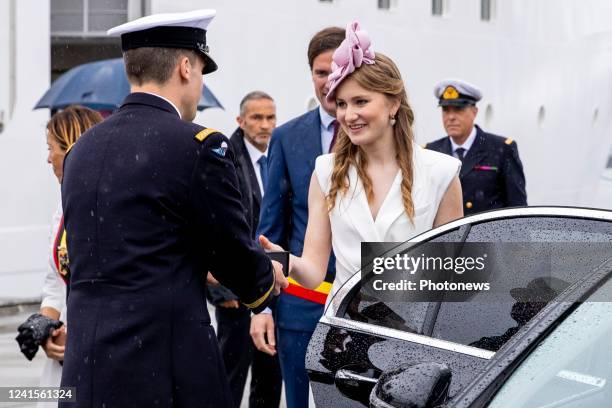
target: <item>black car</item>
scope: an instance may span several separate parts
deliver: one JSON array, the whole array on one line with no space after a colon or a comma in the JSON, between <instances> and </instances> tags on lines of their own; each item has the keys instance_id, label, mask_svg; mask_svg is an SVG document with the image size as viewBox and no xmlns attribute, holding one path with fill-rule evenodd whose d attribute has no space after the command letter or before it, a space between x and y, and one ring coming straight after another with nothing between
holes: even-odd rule
<instances>
[{"instance_id":1,"label":"black car","mask_svg":"<svg viewBox=\"0 0 612 408\"><path fill-rule=\"evenodd\" d=\"M528 207L487 212L464 218L427 232L393 249L386 256L414 251L415 246L435 242L504 244L513 246L511 258L501 256L487 279L512 288L506 291L481 291L461 299L413 302L408 299L376 298L366 284L372 273L357 273L337 292L319 323L309 345L306 362L317 407L343 407L366 406L381 407L488 406L510 407L529 406L612 406L611 384L612 378L612 315L605 312L612 291L608 282L612 269L612 211L561 207ZM580 344L593 344L575 355L555 353L555 343L575 344L564 338L571 329L591 334L591 343L581 340ZM587 313L597 315L598 327L577 324L570 317ZM534 363L555 367L534 380ZM574 358L585 364L585 354L593 364L576 368ZM547 353L548 359L539 354L547 345L554 350ZM596 304L595 309L584 310L590 304ZM568 363L552 365L549 360ZM536 298L522 298L535 293Z\"/></svg>"}]
</instances>

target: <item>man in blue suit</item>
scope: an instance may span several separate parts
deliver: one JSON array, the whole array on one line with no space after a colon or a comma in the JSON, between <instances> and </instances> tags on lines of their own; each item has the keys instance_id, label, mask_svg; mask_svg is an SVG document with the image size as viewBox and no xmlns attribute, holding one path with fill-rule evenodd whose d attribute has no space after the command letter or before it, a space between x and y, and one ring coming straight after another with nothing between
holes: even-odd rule
<instances>
[{"instance_id":1,"label":"man in blue suit","mask_svg":"<svg viewBox=\"0 0 612 408\"><path fill-rule=\"evenodd\" d=\"M325 100L327 78L330 73L333 52L345 38L344 30L337 27L329 27L315 34L308 46L308 58L316 95L320 103L319 107L286 123L274 131L269 150L269 180L262 203L258 232L298 256L302 254L304 238L308 219L308 189L317 156L331 151L338 126L335 118L336 104ZM271 354L276 354L275 334L278 339L278 349L288 408L307 407L309 398L309 382L305 367L305 354L311 336L322 314L325 301L335 274L335 258L331 257L325 282L315 290L306 289L290 278L290 285L279 298L274 308L274 319L270 312L252 316L251 334L258 349Z\"/></svg>"}]
</instances>

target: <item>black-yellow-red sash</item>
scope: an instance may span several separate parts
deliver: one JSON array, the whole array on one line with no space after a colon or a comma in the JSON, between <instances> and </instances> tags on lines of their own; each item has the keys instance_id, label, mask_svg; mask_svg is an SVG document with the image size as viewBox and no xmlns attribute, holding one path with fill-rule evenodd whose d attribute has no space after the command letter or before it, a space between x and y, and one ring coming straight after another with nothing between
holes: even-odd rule
<instances>
[{"instance_id":1,"label":"black-yellow-red sash","mask_svg":"<svg viewBox=\"0 0 612 408\"><path fill-rule=\"evenodd\" d=\"M300 285L293 279L289 277L289 285L284 291L285 293L316 303L321 304L325 304L328 295L331 289L332 285L331 283L325 281L315 289L313 290L308 289Z\"/></svg>"},{"instance_id":2,"label":"black-yellow-red sash","mask_svg":"<svg viewBox=\"0 0 612 408\"><path fill-rule=\"evenodd\" d=\"M69 283L70 274L68 257L66 235L66 231L64 227L64 220L63 216L62 216L54 241L53 259L58 272L65 284Z\"/></svg>"}]
</instances>

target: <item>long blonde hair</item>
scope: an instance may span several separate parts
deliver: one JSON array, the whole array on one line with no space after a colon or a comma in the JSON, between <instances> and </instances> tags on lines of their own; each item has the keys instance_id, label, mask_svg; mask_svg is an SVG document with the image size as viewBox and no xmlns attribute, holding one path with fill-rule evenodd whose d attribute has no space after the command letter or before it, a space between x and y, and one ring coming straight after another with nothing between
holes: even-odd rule
<instances>
[{"instance_id":1,"label":"long blonde hair","mask_svg":"<svg viewBox=\"0 0 612 408\"><path fill-rule=\"evenodd\" d=\"M72 105L65 109L54 114L47 124L47 130L49 135L54 138L64 152L74 144L83 133L90 128L103 120L102 116L96 111L79 105Z\"/></svg>"},{"instance_id":2,"label":"long blonde hair","mask_svg":"<svg viewBox=\"0 0 612 408\"><path fill-rule=\"evenodd\" d=\"M398 68L391 59L381 53L376 53L374 64L368 65L364 64L346 78L353 78L360 86L369 91L382 93L391 99L400 101L400 106L395 118L396 122L393 128L393 138L397 155L396 159L402 175L401 188L402 199L405 212L412 222L414 215L414 207L412 198L413 176L413 134L412 125L414 121L414 113L409 103L402 78ZM348 176L348 171L351 165L355 167L364 187L368 202L372 201L374 197L371 178L366 173L368 162L362 148L353 144L344 130L340 128L334 148L335 158L332 172L330 189L326 198L327 210L331 211L335 205L338 193L346 194L350 187Z\"/></svg>"}]
</instances>

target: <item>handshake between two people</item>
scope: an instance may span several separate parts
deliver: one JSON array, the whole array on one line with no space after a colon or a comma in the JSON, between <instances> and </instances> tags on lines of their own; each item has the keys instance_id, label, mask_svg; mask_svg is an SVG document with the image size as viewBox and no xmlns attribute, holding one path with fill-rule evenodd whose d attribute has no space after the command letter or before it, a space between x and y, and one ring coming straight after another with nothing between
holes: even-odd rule
<instances>
[{"instance_id":1,"label":"handshake between two people","mask_svg":"<svg viewBox=\"0 0 612 408\"><path fill-rule=\"evenodd\" d=\"M324 249L318 248L314 248L306 242L301 258L289 253L288 270L287 276L289 276L306 288L313 289L320 285L324 280L327 268L331 243L327 243ZM275 326L273 316L269 311L264 311L251 317L250 335L257 349L270 355L276 355ZM282 247L273 243L264 236L260 234L259 241L263 249L267 252L281 252L285 250ZM275 268L275 273L277 273L277 268L280 264L276 261L272 261ZM281 276L287 283L284 275L282 275L282 265L280 268ZM279 281L279 275L277 275L277 284ZM283 289L289 284L285 283Z\"/></svg>"},{"instance_id":2,"label":"handshake between two people","mask_svg":"<svg viewBox=\"0 0 612 408\"><path fill-rule=\"evenodd\" d=\"M285 268L290 269L291 262L290 257L285 267L281 262L271 259L274 271L275 285L274 284L273 295L278 296L282 290L288 287L288 283L287 276L289 276L290 270L285 273ZM267 252L285 252L281 246L271 243L265 236L261 235L259 240L263 249ZM238 300L227 300L220 304L221 307L230 308L239 308ZM222 285L213 275L210 271L207 274L206 280L209 285L216 286Z\"/></svg>"},{"instance_id":3,"label":"handshake between two people","mask_svg":"<svg viewBox=\"0 0 612 408\"><path fill-rule=\"evenodd\" d=\"M289 270L285 274L283 266L279 261L272 260L275 277L274 295L279 295L282 289L287 288L289 284L287 277L291 277L301 285L309 289L314 289L322 283L325 277L331 246L331 239L315 240L321 247L309 243L308 233L302 256L298 257L290 254L286 267ZM257 349L270 355L276 355L275 326L272 314L269 309L251 317L250 334ZM265 235L260 235L258 239L261 246L267 252L286 252L281 246L271 242ZM215 285L219 284L209 272L207 280L209 284ZM240 306L237 301L228 301L232 304L222 305L224 307L236 308Z\"/></svg>"},{"instance_id":4,"label":"handshake between two people","mask_svg":"<svg viewBox=\"0 0 612 408\"><path fill-rule=\"evenodd\" d=\"M256 315L252 315L251 319L250 334L256 348L260 351L272 356L276 354L275 326L272 314L268 309ZM285 276L291 276L292 259L293 255L289 254L288 270L285 275L283 266L279 261L272 260L275 271L276 282L278 283L280 277L285 283L283 289L288 286L288 282ZM263 235L259 235L259 243L266 252L280 252L285 250L281 246L273 243ZM280 294L276 292L276 284L275 287L275 294Z\"/></svg>"}]
</instances>

